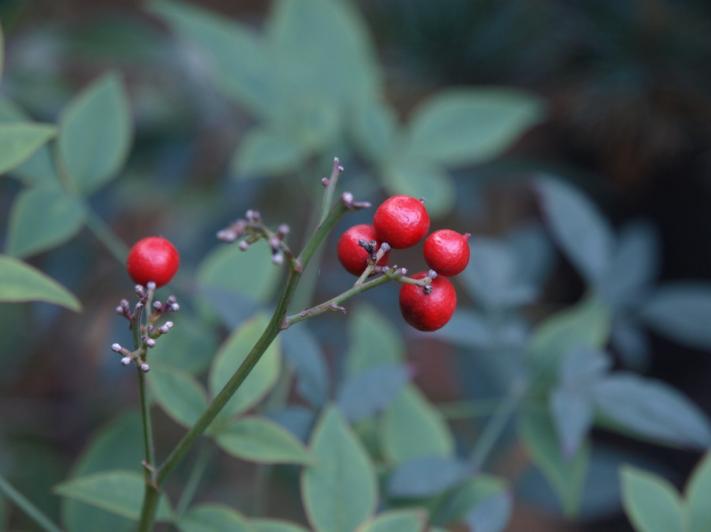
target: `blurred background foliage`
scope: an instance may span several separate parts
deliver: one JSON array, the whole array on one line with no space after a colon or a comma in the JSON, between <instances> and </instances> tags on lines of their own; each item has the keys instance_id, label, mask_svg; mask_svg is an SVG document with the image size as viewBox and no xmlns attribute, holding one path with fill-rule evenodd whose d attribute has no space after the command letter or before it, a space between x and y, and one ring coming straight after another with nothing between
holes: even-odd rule
<instances>
[{"instance_id":1,"label":"blurred background foliage","mask_svg":"<svg viewBox=\"0 0 711 532\"><path fill-rule=\"evenodd\" d=\"M3 251L35 266L70 290L83 305L80 315L41 303L0 305L0 471L69 530L130 530L130 507L114 514L84 504L93 484L62 483L63 500L51 490L60 482L106 471L135 470L140 458L134 381L107 349L112 341L129 341L113 306L132 289L119 261L126 243L157 232L177 243L183 264L173 288L184 304L175 329L152 353L151 391L162 409L155 409L161 453L192 422L259 329L281 279L265 248L256 246L247 253L216 243L214 233L249 208L258 208L268 221L289 223L297 243L317 220L321 177L335 154L344 159L344 187L376 203L393 191L424 197L437 226L472 232L472 266L457 280L460 308L451 323L435 335L413 334L398 316L395 287L386 287L352 302L348 316L328 315L288 331L227 417L182 469L169 490L176 512L184 511L177 495L203 469L196 503L220 502L253 517L267 515L305 524L304 504L312 519L329 519L312 499L319 493L319 474L304 481L302 506L296 466L310 459L300 442L310 441L311 451L326 460L337 442L352 450L346 419L370 456L352 453L353 462L367 464L348 474L356 520L372 511L376 489L361 473L375 463L382 509L425 508L433 525L495 530L629 530L620 498L640 531L656 490L671 492L651 471L682 489L711 439L708 418L711 333L710 238L711 8L706 1L391 1L300 0L180 3L166 0L152 2L5 0L0 5L5 45L0 122L55 124L58 130L33 125L39 148L0 180ZM335 261L335 235L302 283L295 308L345 290L351 280ZM21 531L32 527L19 512L0 500L0 527ZM514 413L490 451L485 448L492 412ZM195 507L186 514L182 527L198 526L211 507ZM397 262L421 269L417 251L402 253ZM52 286L53 301L76 307L74 300ZM339 229L369 218L365 213L350 216Z\"/></svg>"}]
</instances>

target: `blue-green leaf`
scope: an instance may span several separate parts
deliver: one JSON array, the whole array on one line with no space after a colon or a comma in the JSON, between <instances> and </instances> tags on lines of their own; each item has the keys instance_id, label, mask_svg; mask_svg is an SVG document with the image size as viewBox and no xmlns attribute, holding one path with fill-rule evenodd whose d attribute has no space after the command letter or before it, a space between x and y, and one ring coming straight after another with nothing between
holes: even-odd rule
<instances>
[{"instance_id":1,"label":"blue-green leaf","mask_svg":"<svg viewBox=\"0 0 711 532\"><path fill-rule=\"evenodd\" d=\"M352 422L358 421L374 415L386 408L403 389L410 379L410 373L407 368L399 364L382 364L368 369L348 378L343 385L339 393L337 404L347 419Z\"/></svg>"},{"instance_id":2,"label":"blue-green leaf","mask_svg":"<svg viewBox=\"0 0 711 532\"><path fill-rule=\"evenodd\" d=\"M355 374L366 369L386 363L397 363L402 361L404 355L405 347L401 336L388 319L373 307L365 304L359 304L350 317L348 332L350 346L346 355L346 366L349 374Z\"/></svg>"},{"instance_id":3,"label":"blue-green leaf","mask_svg":"<svg viewBox=\"0 0 711 532\"><path fill-rule=\"evenodd\" d=\"M120 79L115 74L108 74L95 81L72 100L62 114L58 140L58 151L60 163L72 188L84 194L91 194L117 175L127 158L132 136L132 125L129 104Z\"/></svg>"},{"instance_id":4,"label":"blue-green leaf","mask_svg":"<svg viewBox=\"0 0 711 532\"><path fill-rule=\"evenodd\" d=\"M203 504L193 508L178 520L177 525L178 529L182 532L254 532L246 518L234 510L226 506L218 504Z\"/></svg>"},{"instance_id":5,"label":"blue-green leaf","mask_svg":"<svg viewBox=\"0 0 711 532\"><path fill-rule=\"evenodd\" d=\"M548 178L538 180L537 185L545 218L555 239L569 259L588 283L597 284L607 272L612 260L614 245L614 237L611 227L593 203L580 192L571 186L559 180Z\"/></svg>"},{"instance_id":6,"label":"blue-green leaf","mask_svg":"<svg viewBox=\"0 0 711 532\"><path fill-rule=\"evenodd\" d=\"M55 186L41 186L23 191L17 198L11 210L7 248L9 254L19 257L26 257L52 248L59 245L73 237L82 227L85 217L83 203L76 198Z\"/></svg>"},{"instance_id":7,"label":"blue-green leaf","mask_svg":"<svg viewBox=\"0 0 711 532\"><path fill-rule=\"evenodd\" d=\"M643 438L647 438L657 442L702 449L711 446L711 425L701 410L678 391L659 381L642 378L633 374L618 373L607 377L596 384L593 391L595 402L602 416L614 426Z\"/></svg>"},{"instance_id":8,"label":"blue-green leaf","mask_svg":"<svg viewBox=\"0 0 711 532\"><path fill-rule=\"evenodd\" d=\"M444 168L435 163L414 156L410 158L402 158L396 159L387 164L383 171L384 185L392 194L404 194L424 199L429 215L435 218L446 214L455 203L455 188L452 180Z\"/></svg>"},{"instance_id":9,"label":"blue-green leaf","mask_svg":"<svg viewBox=\"0 0 711 532\"><path fill-rule=\"evenodd\" d=\"M313 407L319 407L324 404L328 396L329 382L328 372L322 351L315 339L309 332L304 323L289 328L281 334L285 358L294 371L297 378L297 389L303 398L307 400Z\"/></svg>"},{"instance_id":10,"label":"blue-green leaf","mask_svg":"<svg viewBox=\"0 0 711 532\"><path fill-rule=\"evenodd\" d=\"M357 532L423 532L426 522L426 515L425 511L407 509L409 510L392 510L381 514L375 517L358 527Z\"/></svg>"},{"instance_id":11,"label":"blue-green leaf","mask_svg":"<svg viewBox=\"0 0 711 532\"><path fill-rule=\"evenodd\" d=\"M175 368L158 366L152 369L148 376L148 381L152 392L158 404L178 423L189 429L205 411L208 404L206 393L202 386L188 373Z\"/></svg>"},{"instance_id":12,"label":"blue-green leaf","mask_svg":"<svg viewBox=\"0 0 711 532\"><path fill-rule=\"evenodd\" d=\"M711 493L711 453L707 453L696 467L686 488L686 523L688 532L703 532L711 530L711 504L709 504L709 496Z\"/></svg>"},{"instance_id":13,"label":"blue-green leaf","mask_svg":"<svg viewBox=\"0 0 711 532\"><path fill-rule=\"evenodd\" d=\"M256 177L273 176L297 172L310 153L309 147L297 139L278 132L257 128L252 130L241 140L234 157L233 168L238 177Z\"/></svg>"},{"instance_id":14,"label":"blue-green leaf","mask_svg":"<svg viewBox=\"0 0 711 532\"><path fill-rule=\"evenodd\" d=\"M438 456L424 456L400 463L391 474L388 483L388 490L390 495L396 497L421 498L430 497L446 490L463 480L469 472L467 465L453 458Z\"/></svg>"},{"instance_id":15,"label":"blue-green leaf","mask_svg":"<svg viewBox=\"0 0 711 532\"><path fill-rule=\"evenodd\" d=\"M642 319L651 327L663 334L685 345L702 349L708 349L711 345L711 330L708 326L708 317L711 313L711 284L698 282L677 282L664 285L657 289L643 305L641 312Z\"/></svg>"}]
</instances>

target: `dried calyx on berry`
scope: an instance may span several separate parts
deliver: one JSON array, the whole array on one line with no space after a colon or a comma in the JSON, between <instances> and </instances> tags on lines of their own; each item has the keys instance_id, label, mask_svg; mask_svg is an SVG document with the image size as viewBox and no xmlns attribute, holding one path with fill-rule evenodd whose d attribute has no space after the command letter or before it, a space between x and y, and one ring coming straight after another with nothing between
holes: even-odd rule
<instances>
[{"instance_id":1,"label":"dried calyx on berry","mask_svg":"<svg viewBox=\"0 0 711 532\"><path fill-rule=\"evenodd\" d=\"M338 243L337 252L339 260L345 269L354 275L360 276L370 264L381 266L387 265L390 247L388 243L381 243L376 240L375 230L372 225L364 224L360 224L352 227L345 231L340 237Z\"/></svg>"},{"instance_id":2,"label":"dried calyx on berry","mask_svg":"<svg viewBox=\"0 0 711 532\"><path fill-rule=\"evenodd\" d=\"M121 356L121 363L126 366L133 363L144 372L148 372L150 367L147 361L148 350L154 347L160 337L168 333L174 326L174 322L166 318L169 314L177 312L180 308L175 296L171 295L164 301L155 299L156 283L151 281L144 285L137 284L134 291L137 299L132 309L127 299L122 299L115 310L120 315L127 319L134 338L134 349L130 350L117 343L112 344L111 349Z\"/></svg>"},{"instance_id":3,"label":"dried calyx on berry","mask_svg":"<svg viewBox=\"0 0 711 532\"><path fill-rule=\"evenodd\" d=\"M245 251L253 244L260 240L265 240L271 248L273 264L282 265L287 257L291 262L296 260L286 242L286 238L290 231L289 225L281 224L274 230L264 224L260 212L249 208L243 217L217 232L217 238L228 243L237 242L240 250Z\"/></svg>"}]
</instances>

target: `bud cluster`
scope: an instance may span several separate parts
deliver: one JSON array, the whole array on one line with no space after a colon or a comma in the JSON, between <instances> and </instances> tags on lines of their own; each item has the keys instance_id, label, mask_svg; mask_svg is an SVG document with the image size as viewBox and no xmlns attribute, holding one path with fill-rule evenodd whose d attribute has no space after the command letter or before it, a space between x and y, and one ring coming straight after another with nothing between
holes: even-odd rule
<instances>
[{"instance_id":1,"label":"bud cluster","mask_svg":"<svg viewBox=\"0 0 711 532\"><path fill-rule=\"evenodd\" d=\"M271 248L273 264L283 265L285 257L292 259L293 255L285 240L290 231L289 225L281 224L274 231L263 223L261 215L258 211L251 209L246 211L244 218L239 219L217 232L217 239L230 243L238 241L239 250L245 251L253 244L260 240L265 240Z\"/></svg>"},{"instance_id":2,"label":"bud cluster","mask_svg":"<svg viewBox=\"0 0 711 532\"><path fill-rule=\"evenodd\" d=\"M147 362L147 351L155 346L158 338L168 333L174 326L174 322L166 319L167 315L178 311L180 307L175 296L171 295L164 301L154 300L156 286L155 282L149 282L144 286L139 284L135 286L135 293L137 300L132 309L127 299L122 299L116 308L116 312L128 320L129 326L133 333L136 345L134 350L130 350L117 343L112 344L111 349L121 356L121 363L126 366L133 363L144 372L148 372L151 368Z\"/></svg>"}]
</instances>

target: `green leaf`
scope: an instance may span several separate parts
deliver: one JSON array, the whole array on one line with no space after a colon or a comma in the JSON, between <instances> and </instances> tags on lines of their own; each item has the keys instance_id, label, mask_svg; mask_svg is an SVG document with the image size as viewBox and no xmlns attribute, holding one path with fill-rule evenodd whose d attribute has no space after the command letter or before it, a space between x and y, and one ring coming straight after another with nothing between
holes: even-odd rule
<instances>
[{"instance_id":1,"label":"green leaf","mask_svg":"<svg viewBox=\"0 0 711 532\"><path fill-rule=\"evenodd\" d=\"M410 379L410 372L406 367L400 364L389 363L370 368L346 379L342 385L338 395L337 403L342 412L349 421L356 422L370 417L381 411L388 406L403 389Z\"/></svg>"},{"instance_id":2,"label":"green leaf","mask_svg":"<svg viewBox=\"0 0 711 532\"><path fill-rule=\"evenodd\" d=\"M541 197L543 211L554 238L580 273L589 284L597 284L603 279L612 263L614 244L614 235L609 224L592 202L578 190L560 180L545 178L537 181L537 188Z\"/></svg>"},{"instance_id":3,"label":"green leaf","mask_svg":"<svg viewBox=\"0 0 711 532\"><path fill-rule=\"evenodd\" d=\"M265 129L255 128L250 131L241 141L237 149L233 163L234 171L241 177L256 177L280 175L295 172L303 163L309 155L309 148L304 144L286 135Z\"/></svg>"},{"instance_id":4,"label":"green leaf","mask_svg":"<svg viewBox=\"0 0 711 532\"><path fill-rule=\"evenodd\" d=\"M253 532L308 532L304 528L298 525L284 521L275 519L254 519L250 521L250 527Z\"/></svg>"},{"instance_id":5,"label":"green leaf","mask_svg":"<svg viewBox=\"0 0 711 532\"><path fill-rule=\"evenodd\" d=\"M55 135L55 127L47 125L28 123L0 123L0 174L8 172L27 160L44 144Z\"/></svg>"},{"instance_id":6,"label":"green leaf","mask_svg":"<svg viewBox=\"0 0 711 532\"><path fill-rule=\"evenodd\" d=\"M711 284L698 282L678 282L664 285L658 288L642 306L641 317L648 325L663 334L685 345L705 350L711 347L711 330L708 326L707 316L711 315Z\"/></svg>"},{"instance_id":7,"label":"green leaf","mask_svg":"<svg viewBox=\"0 0 711 532\"><path fill-rule=\"evenodd\" d=\"M545 410L535 410L531 407L522 417L519 429L520 435L534 462L542 472L559 497L566 515L573 516L577 513L580 503L589 457L589 450L587 445L582 445L572 457L563 457L552 421Z\"/></svg>"},{"instance_id":8,"label":"green leaf","mask_svg":"<svg viewBox=\"0 0 711 532\"><path fill-rule=\"evenodd\" d=\"M547 373L549 377L553 378L564 356L573 349L583 347L601 348L608 339L611 318L608 307L595 298L587 298L573 307L561 311L548 318L536 328L529 347L529 354L533 363Z\"/></svg>"},{"instance_id":9,"label":"green leaf","mask_svg":"<svg viewBox=\"0 0 711 532\"><path fill-rule=\"evenodd\" d=\"M349 348L346 357L346 364L348 373L353 375L367 369L387 363L398 363L403 361L405 346L399 333L388 320L372 306L365 304L359 304L351 315L348 325Z\"/></svg>"},{"instance_id":10,"label":"green leaf","mask_svg":"<svg viewBox=\"0 0 711 532\"><path fill-rule=\"evenodd\" d=\"M229 97L244 105L255 113L265 117L271 115L275 97L274 92L276 86L274 80L276 71L270 61L269 50L261 37L245 26L184 2L160 0L149 3L149 10L163 18L180 37L194 44L205 58L220 90Z\"/></svg>"},{"instance_id":11,"label":"green leaf","mask_svg":"<svg viewBox=\"0 0 711 532\"><path fill-rule=\"evenodd\" d=\"M678 391L662 382L651 379L646 379L630 373L616 373L605 378L596 384L593 389L594 399L600 413L613 427L656 442L702 449L711 447L711 425L702 410Z\"/></svg>"},{"instance_id":12,"label":"green leaf","mask_svg":"<svg viewBox=\"0 0 711 532\"><path fill-rule=\"evenodd\" d=\"M503 532L507 526L511 516L512 510L512 499L510 493L500 493L490 496L478 503L468 515L466 521L471 530L479 532Z\"/></svg>"},{"instance_id":13,"label":"green leaf","mask_svg":"<svg viewBox=\"0 0 711 532\"><path fill-rule=\"evenodd\" d=\"M256 244L245 251L241 251L237 245L227 245L218 247L203 260L196 275L201 288L218 291L227 295L234 295L246 297L261 303L265 303L270 299L281 271L278 267L271 265L271 253L268 247L264 245Z\"/></svg>"},{"instance_id":14,"label":"green leaf","mask_svg":"<svg viewBox=\"0 0 711 532\"><path fill-rule=\"evenodd\" d=\"M346 109L364 95L373 95L379 92L381 82L373 49L364 22L351 4L347 2L324 0L280 0L275 4L267 29L267 38L274 51L270 67L277 76L277 88L281 106L276 113L285 112L288 107L299 107L301 102L320 102L321 107L329 107L341 110Z\"/></svg>"},{"instance_id":15,"label":"green leaf","mask_svg":"<svg viewBox=\"0 0 711 532\"><path fill-rule=\"evenodd\" d=\"M115 419L96 433L71 472L70 477L77 478L102 471L136 468L143 458L141 446L137 445L127 445L126 442L140 442L142 437L140 415L136 412L130 412ZM99 530L110 530L114 532L133 532L135 524L127 519L72 499L64 498L62 502L62 512L64 528L73 532L95 532Z\"/></svg>"},{"instance_id":16,"label":"green leaf","mask_svg":"<svg viewBox=\"0 0 711 532\"><path fill-rule=\"evenodd\" d=\"M241 364L266 327L270 318L264 314L260 314L240 326L224 343L215 357L209 376L209 386L213 397L218 393L231 377ZM228 402L223 410L225 417L246 411L260 401L276 383L281 367L281 360L280 339L276 338L263 354L259 361L239 389Z\"/></svg>"},{"instance_id":17,"label":"green leaf","mask_svg":"<svg viewBox=\"0 0 711 532\"><path fill-rule=\"evenodd\" d=\"M297 389L300 395L314 407L318 408L326 402L328 395L329 380L328 369L321 348L312 334L311 335L305 323L298 326L289 328L281 333L282 344L287 362L293 370L297 380Z\"/></svg>"},{"instance_id":18,"label":"green leaf","mask_svg":"<svg viewBox=\"0 0 711 532\"><path fill-rule=\"evenodd\" d=\"M208 405L207 397L203 388L189 373L167 367L153 367L148 377L150 388L157 403L178 423L186 427L190 428L204 412Z\"/></svg>"},{"instance_id":19,"label":"green leaf","mask_svg":"<svg viewBox=\"0 0 711 532\"><path fill-rule=\"evenodd\" d=\"M57 187L51 186L42 186L24 190L15 201L11 210L7 248L8 253L14 256L21 257L29 256L55 247L70 239L80 230L83 225L85 215L82 202Z\"/></svg>"},{"instance_id":20,"label":"green leaf","mask_svg":"<svg viewBox=\"0 0 711 532\"><path fill-rule=\"evenodd\" d=\"M218 504L203 504L193 508L178 520L177 527L182 532L254 532L246 518L236 511L226 506Z\"/></svg>"},{"instance_id":21,"label":"green leaf","mask_svg":"<svg viewBox=\"0 0 711 532\"><path fill-rule=\"evenodd\" d=\"M136 472L126 471L108 471L69 480L58 485L54 490L57 494L86 503L133 520L139 520L145 484L142 475ZM157 514L157 521L171 520L171 510L165 498L160 499Z\"/></svg>"},{"instance_id":22,"label":"green leaf","mask_svg":"<svg viewBox=\"0 0 711 532\"><path fill-rule=\"evenodd\" d=\"M400 134L395 111L384 102L376 99L364 98L357 107L350 122L356 144L361 153L374 163L384 163L395 151L395 146Z\"/></svg>"},{"instance_id":23,"label":"green leaf","mask_svg":"<svg viewBox=\"0 0 711 532\"><path fill-rule=\"evenodd\" d=\"M664 479L629 466L624 466L621 471L622 493L623 505L628 516L638 532L681 532L685 530L682 504L676 490Z\"/></svg>"},{"instance_id":24,"label":"green leaf","mask_svg":"<svg viewBox=\"0 0 711 532\"><path fill-rule=\"evenodd\" d=\"M0 255L0 302L15 302L42 301L59 305L77 312L81 311L81 304L72 294L56 282L38 270L12 257Z\"/></svg>"},{"instance_id":25,"label":"green leaf","mask_svg":"<svg viewBox=\"0 0 711 532\"><path fill-rule=\"evenodd\" d=\"M302 495L307 515L316 532L352 532L375 511L377 500L377 486L375 472L369 457L364 449L336 408L330 406L325 412L314 431L311 442L311 450L316 462L305 469L302 475Z\"/></svg>"},{"instance_id":26,"label":"green leaf","mask_svg":"<svg viewBox=\"0 0 711 532\"><path fill-rule=\"evenodd\" d=\"M447 165L457 165L478 163L500 155L524 132L542 119L544 114L543 103L532 95L508 89L470 89L443 91L425 102L416 112L411 121L406 152L409 156L416 156L430 161Z\"/></svg>"},{"instance_id":27,"label":"green leaf","mask_svg":"<svg viewBox=\"0 0 711 532\"><path fill-rule=\"evenodd\" d=\"M711 530L711 504L709 504L709 497L711 493L711 453L707 453L700 463L695 469L686 488L686 523L688 532L703 532Z\"/></svg>"},{"instance_id":28,"label":"green leaf","mask_svg":"<svg viewBox=\"0 0 711 532\"><path fill-rule=\"evenodd\" d=\"M150 364L152 368L162 367L173 368L193 374L199 374L208 367L218 346L218 340L215 330L204 320L200 320L182 311L173 318L176 325L170 332L170 334L162 336L150 353Z\"/></svg>"},{"instance_id":29,"label":"green leaf","mask_svg":"<svg viewBox=\"0 0 711 532\"><path fill-rule=\"evenodd\" d=\"M245 417L232 421L229 425L222 426L214 432L217 443L227 452L239 458L250 461L269 464L282 463L304 464L311 462L311 456L301 443L289 432L277 424L267 419L258 417Z\"/></svg>"},{"instance_id":30,"label":"green leaf","mask_svg":"<svg viewBox=\"0 0 711 532\"><path fill-rule=\"evenodd\" d=\"M60 162L73 189L84 194L89 194L97 190L117 175L127 158L132 136L132 128L129 104L120 80L115 74L108 74L95 81L72 100L62 113L58 141L58 152Z\"/></svg>"},{"instance_id":31,"label":"green leaf","mask_svg":"<svg viewBox=\"0 0 711 532\"><path fill-rule=\"evenodd\" d=\"M479 474L436 498L431 511L431 520L433 524L448 525L460 522L476 507L483 502L492 497L507 494L507 485L502 479L486 474Z\"/></svg>"},{"instance_id":32,"label":"green leaf","mask_svg":"<svg viewBox=\"0 0 711 532\"><path fill-rule=\"evenodd\" d=\"M392 194L404 194L424 199L429 215L436 218L448 212L454 204L455 198L455 190L454 183L444 169L438 165L414 156L412 158L395 160L387 165L384 171L384 185Z\"/></svg>"},{"instance_id":33,"label":"green leaf","mask_svg":"<svg viewBox=\"0 0 711 532\"><path fill-rule=\"evenodd\" d=\"M53 156L48 143L45 143L36 150L28 159L12 170L12 175L20 177L27 185L42 185L60 187L59 178L54 167ZM7 99L0 97L0 123L28 122L29 118L24 112L13 103Z\"/></svg>"},{"instance_id":34,"label":"green leaf","mask_svg":"<svg viewBox=\"0 0 711 532\"><path fill-rule=\"evenodd\" d=\"M426 515L424 511L416 510L396 510L383 513L365 523L358 527L357 532L419 532L425 530L426 519Z\"/></svg>"},{"instance_id":35,"label":"green leaf","mask_svg":"<svg viewBox=\"0 0 711 532\"><path fill-rule=\"evenodd\" d=\"M383 416L380 434L382 439L383 451L389 462L397 464L416 458L427 456L436 456L447 457L452 455L454 447L452 436L444 420L437 410L432 406L416 387L409 384L386 410Z\"/></svg>"},{"instance_id":36,"label":"green leaf","mask_svg":"<svg viewBox=\"0 0 711 532\"><path fill-rule=\"evenodd\" d=\"M562 451L566 457L574 455L583 443L592 425L594 416L594 407L589 397L575 389L566 387L560 387L551 392L549 407L561 445Z\"/></svg>"}]
</instances>

